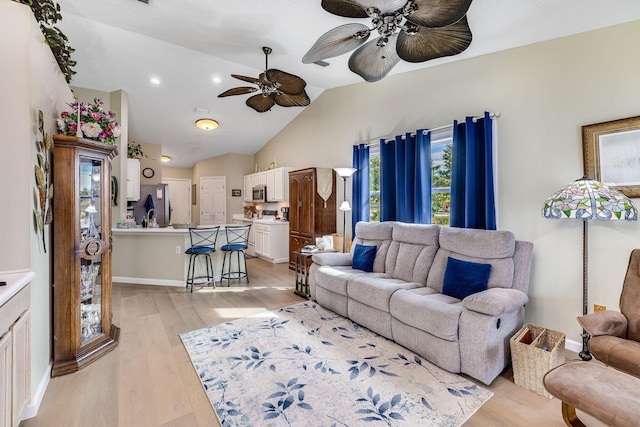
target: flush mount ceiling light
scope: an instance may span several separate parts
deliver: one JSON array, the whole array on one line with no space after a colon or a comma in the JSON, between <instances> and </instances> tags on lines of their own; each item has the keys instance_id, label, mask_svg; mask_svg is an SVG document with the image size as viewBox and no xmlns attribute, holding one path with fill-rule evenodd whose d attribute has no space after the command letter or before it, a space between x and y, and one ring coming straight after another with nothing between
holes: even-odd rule
<instances>
[{"instance_id":1,"label":"flush mount ceiling light","mask_svg":"<svg viewBox=\"0 0 640 427\"><path fill-rule=\"evenodd\" d=\"M161 162L163 163L167 163L171 161L171 157L164 155L162 155L161 158Z\"/></svg>"},{"instance_id":2,"label":"flush mount ceiling light","mask_svg":"<svg viewBox=\"0 0 640 427\"><path fill-rule=\"evenodd\" d=\"M375 82L385 77L394 66L402 60L413 63L418 63L441 57L456 55L462 52L470 45L472 38L466 15L472 0L322 0L322 8L335 15L350 18L370 18L372 28L360 23L351 23L339 26L323 34L302 59L302 63L316 63L325 59L342 55L355 49L348 62L349 69L363 78L366 82ZM379 37L367 42L372 32L377 32Z\"/></svg>"},{"instance_id":3,"label":"flush mount ceiling light","mask_svg":"<svg viewBox=\"0 0 640 427\"><path fill-rule=\"evenodd\" d=\"M209 131L218 128L219 124L216 120L211 119L207 118L203 118L196 120L195 125L200 129Z\"/></svg>"},{"instance_id":4,"label":"flush mount ceiling light","mask_svg":"<svg viewBox=\"0 0 640 427\"><path fill-rule=\"evenodd\" d=\"M157 77L151 77L149 81L152 85L159 85L161 82L161 80Z\"/></svg>"},{"instance_id":5,"label":"flush mount ceiling light","mask_svg":"<svg viewBox=\"0 0 640 427\"><path fill-rule=\"evenodd\" d=\"M256 78L232 74L231 76L237 79L256 85L257 87L242 86L230 89L218 95L218 97L225 97L235 95L242 95L257 92L259 93L248 98L245 104L259 113L267 112L276 104L283 107L303 107L310 104L310 99L305 91L306 83L303 79L295 75L276 69L268 69L268 56L273 50L269 47L263 47L262 49L265 55L265 71Z\"/></svg>"}]
</instances>

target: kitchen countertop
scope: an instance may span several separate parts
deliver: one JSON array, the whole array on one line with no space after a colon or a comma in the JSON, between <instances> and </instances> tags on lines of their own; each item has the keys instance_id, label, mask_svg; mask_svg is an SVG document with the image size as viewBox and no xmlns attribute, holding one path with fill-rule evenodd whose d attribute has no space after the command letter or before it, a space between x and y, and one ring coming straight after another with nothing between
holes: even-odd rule
<instances>
[{"instance_id":1,"label":"kitchen countertop","mask_svg":"<svg viewBox=\"0 0 640 427\"><path fill-rule=\"evenodd\" d=\"M0 306L4 304L33 280L35 276L35 272L21 272L19 273L0 273L0 281L6 281L8 285L0 287Z\"/></svg>"}]
</instances>

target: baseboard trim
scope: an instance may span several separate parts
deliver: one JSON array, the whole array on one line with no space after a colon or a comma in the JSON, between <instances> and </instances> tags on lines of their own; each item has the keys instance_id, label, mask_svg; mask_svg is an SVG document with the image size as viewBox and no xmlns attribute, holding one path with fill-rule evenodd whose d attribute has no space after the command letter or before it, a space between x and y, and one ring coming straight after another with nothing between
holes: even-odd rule
<instances>
[{"instance_id":1,"label":"baseboard trim","mask_svg":"<svg viewBox=\"0 0 640 427\"><path fill-rule=\"evenodd\" d=\"M573 340L567 340L569 339L565 340L565 348L574 352L579 353L582 351L582 342L575 341Z\"/></svg>"},{"instance_id":2,"label":"baseboard trim","mask_svg":"<svg viewBox=\"0 0 640 427\"><path fill-rule=\"evenodd\" d=\"M185 281L175 280L156 279L144 278L138 278L118 276L112 277L112 282L146 285L170 286L175 287L185 287ZM213 277L216 283L220 283L221 277L218 275Z\"/></svg>"},{"instance_id":3,"label":"baseboard trim","mask_svg":"<svg viewBox=\"0 0 640 427\"><path fill-rule=\"evenodd\" d=\"M51 376L52 363L49 363L41 379L35 394L32 399L26 407L22 415L21 420L24 420L35 417L37 414L50 380Z\"/></svg>"}]
</instances>

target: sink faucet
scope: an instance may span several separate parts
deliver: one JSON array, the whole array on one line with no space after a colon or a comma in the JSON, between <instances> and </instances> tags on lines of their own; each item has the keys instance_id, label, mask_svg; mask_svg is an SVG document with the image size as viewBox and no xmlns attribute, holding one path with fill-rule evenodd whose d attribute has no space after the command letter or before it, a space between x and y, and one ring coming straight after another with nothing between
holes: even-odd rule
<instances>
[{"instance_id":1,"label":"sink faucet","mask_svg":"<svg viewBox=\"0 0 640 427\"><path fill-rule=\"evenodd\" d=\"M151 220L151 212L154 212L155 214L155 209L153 208L148 211L147 212L147 219L150 220Z\"/></svg>"}]
</instances>

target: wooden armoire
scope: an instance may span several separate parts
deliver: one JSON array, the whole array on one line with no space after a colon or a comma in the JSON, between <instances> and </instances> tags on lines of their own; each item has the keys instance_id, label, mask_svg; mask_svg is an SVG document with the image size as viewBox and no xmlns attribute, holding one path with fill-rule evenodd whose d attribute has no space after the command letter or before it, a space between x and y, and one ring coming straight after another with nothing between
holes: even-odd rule
<instances>
[{"instance_id":1,"label":"wooden armoire","mask_svg":"<svg viewBox=\"0 0 640 427\"><path fill-rule=\"evenodd\" d=\"M336 233L336 173L331 169L332 188L331 195L325 202L318 192L318 168L307 168L289 172L289 265L291 269L295 269L295 257L294 252L299 251L306 245L314 245L316 237Z\"/></svg>"}]
</instances>

